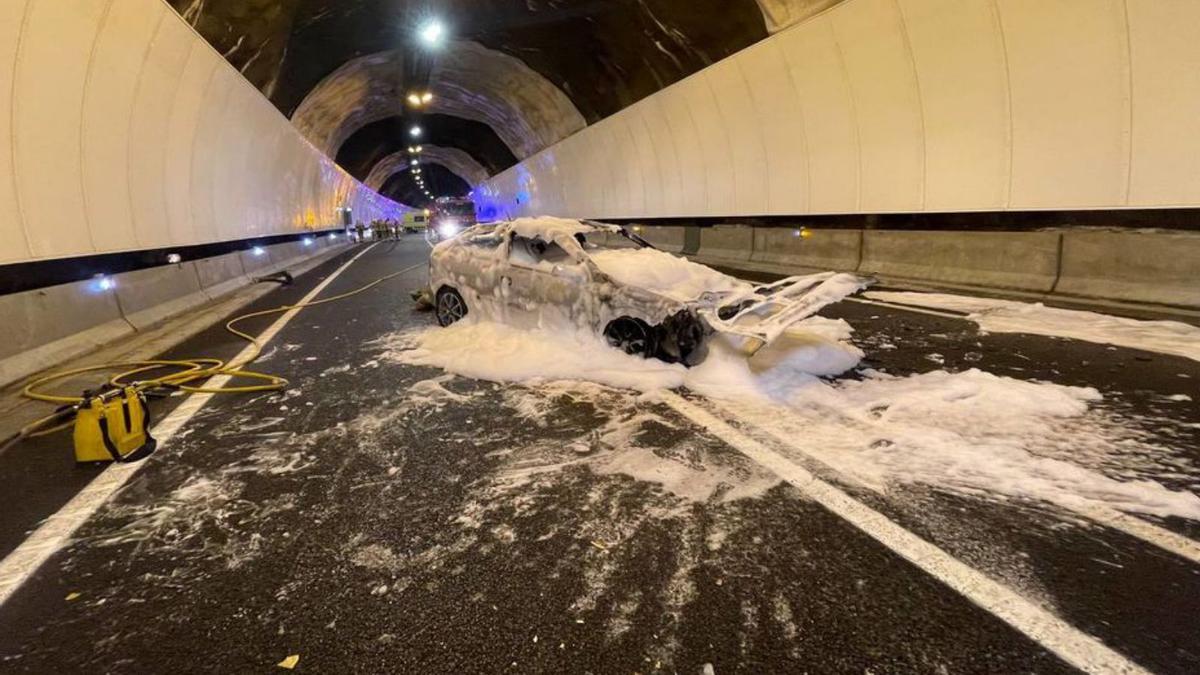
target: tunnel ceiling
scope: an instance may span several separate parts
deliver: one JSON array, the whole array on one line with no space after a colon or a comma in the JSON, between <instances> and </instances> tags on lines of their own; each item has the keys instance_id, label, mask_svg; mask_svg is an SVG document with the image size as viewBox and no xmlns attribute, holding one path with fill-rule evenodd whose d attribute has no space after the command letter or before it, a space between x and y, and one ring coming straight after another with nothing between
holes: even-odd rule
<instances>
[{"instance_id":1,"label":"tunnel ceiling","mask_svg":"<svg viewBox=\"0 0 1200 675\"><path fill-rule=\"evenodd\" d=\"M451 0L416 2L408 0L169 0L177 11L281 110L316 145L364 181L379 162L411 145L407 130L414 124L433 128L424 141L467 154L473 162L448 161L441 170L452 173L472 164L493 174L679 80L841 0ZM445 24L450 38L432 50L418 41L417 30L432 17ZM419 111L405 104L407 93L426 90L432 91L435 100ZM462 183L478 183L477 175L459 175Z\"/></svg>"}]
</instances>

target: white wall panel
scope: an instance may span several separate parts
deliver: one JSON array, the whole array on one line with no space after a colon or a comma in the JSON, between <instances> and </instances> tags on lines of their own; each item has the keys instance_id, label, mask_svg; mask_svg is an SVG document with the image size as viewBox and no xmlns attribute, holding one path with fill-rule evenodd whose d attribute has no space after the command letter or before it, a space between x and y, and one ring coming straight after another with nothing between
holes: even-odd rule
<instances>
[{"instance_id":1,"label":"white wall panel","mask_svg":"<svg viewBox=\"0 0 1200 675\"><path fill-rule=\"evenodd\" d=\"M618 184L625 187L625 195L618 201L620 214L624 217L635 215L644 211L644 180L642 175L644 170L640 163L634 136L630 127L632 118L628 116L614 116L612 120L618 160L622 182Z\"/></svg>"},{"instance_id":2,"label":"white wall panel","mask_svg":"<svg viewBox=\"0 0 1200 675\"><path fill-rule=\"evenodd\" d=\"M305 142L289 121L161 0L6 0L0 3L0 248L0 263L113 251L175 246L290 232L336 224L336 208L343 203L360 203L359 220L400 216L403 207L373 194Z\"/></svg>"},{"instance_id":3,"label":"white wall panel","mask_svg":"<svg viewBox=\"0 0 1200 675\"><path fill-rule=\"evenodd\" d=\"M1008 205L1010 134L1008 107L1008 84L1003 38L993 2L962 2L958 0L899 0L916 66L923 110L926 166L925 205L927 210L1002 209Z\"/></svg>"},{"instance_id":4,"label":"white wall panel","mask_svg":"<svg viewBox=\"0 0 1200 675\"><path fill-rule=\"evenodd\" d=\"M109 4L98 0L67 2L56 0L31 0L27 8L17 61L16 80L13 90L14 128L13 144L20 201L25 227L34 254L40 256L69 255L77 242L93 246L82 194L81 139L80 117L89 61L98 28Z\"/></svg>"},{"instance_id":5,"label":"white wall panel","mask_svg":"<svg viewBox=\"0 0 1200 675\"><path fill-rule=\"evenodd\" d=\"M657 203L661 205L655 213L685 214L685 198L683 186L683 163L676 149L676 142L671 130L671 125L661 99L654 95L636 105L632 110L640 113L651 139L658 162L658 173L660 180L660 193L657 197Z\"/></svg>"},{"instance_id":6,"label":"white wall panel","mask_svg":"<svg viewBox=\"0 0 1200 675\"><path fill-rule=\"evenodd\" d=\"M597 141L587 129L555 145L568 215L591 217L617 212L630 217L727 216L778 214L1200 206L1200 3L1193 0L846 0L620 112L599 126L625 125L633 137L634 154L618 143L619 162L637 161L628 174L643 176L642 201L634 184L625 195L621 182L599 181L595 170L560 158L592 154ZM500 187L518 167L490 181L499 200Z\"/></svg>"},{"instance_id":7,"label":"white wall panel","mask_svg":"<svg viewBox=\"0 0 1200 675\"><path fill-rule=\"evenodd\" d=\"M859 209L870 212L909 212L923 209L924 147L920 101L911 54L908 48L902 20L894 0L858 0L844 10L829 15L845 66L852 93L860 147L860 192Z\"/></svg>"},{"instance_id":8,"label":"white wall panel","mask_svg":"<svg viewBox=\"0 0 1200 675\"><path fill-rule=\"evenodd\" d=\"M661 162L655 151L654 142L651 136L644 117L644 111L641 106L626 116L629 130L631 134L636 154L635 161L639 167L642 184L642 199L638 213L659 212L663 207L663 193L661 167Z\"/></svg>"},{"instance_id":9,"label":"white wall panel","mask_svg":"<svg viewBox=\"0 0 1200 675\"><path fill-rule=\"evenodd\" d=\"M843 60L827 15L820 15L814 20L782 33L777 38L784 55L801 103L801 113L798 120L803 126L808 151L809 191L807 199L810 211L820 213L855 212L859 207L859 144L855 113Z\"/></svg>"},{"instance_id":10,"label":"white wall panel","mask_svg":"<svg viewBox=\"0 0 1200 675\"><path fill-rule=\"evenodd\" d=\"M654 97L661 106L662 124L673 141L680 180L680 190L677 211L678 215L700 215L707 212L706 204L705 165L703 152L688 101L681 91L679 84L666 89Z\"/></svg>"},{"instance_id":11,"label":"white wall panel","mask_svg":"<svg viewBox=\"0 0 1200 675\"><path fill-rule=\"evenodd\" d=\"M768 40L747 49L734 59L747 83L754 114L753 119L764 149L762 163L763 189L766 193L764 213L771 214L802 213L808 209L808 156L804 134L805 128L799 99L778 41ZM739 209L745 204L739 182ZM732 123L749 124L743 119L734 119ZM739 179L744 173L738 168Z\"/></svg>"},{"instance_id":12,"label":"white wall panel","mask_svg":"<svg viewBox=\"0 0 1200 675\"><path fill-rule=\"evenodd\" d=\"M123 250L134 237L128 173L112 169L127 166L129 161L130 129L129 120L133 112L134 98L147 50L168 7L155 0L126 0L112 3L97 35L90 63L82 110L82 172L84 201L97 251Z\"/></svg>"},{"instance_id":13,"label":"white wall panel","mask_svg":"<svg viewBox=\"0 0 1200 675\"><path fill-rule=\"evenodd\" d=\"M998 0L1010 72L1013 124L1012 207L1037 208L1120 205L1125 203L1127 185L1129 104L1127 48L1122 0L1056 0L1052 2L1029 2L1025 0Z\"/></svg>"},{"instance_id":14,"label":"white wall panel","mask_svg":"<svg viewBox=\"0 0 1200 675\"><path fill-rule=\"evenodd\" d=\"M169 231L174 242L206 240L205 234L194 220L192 196L193 154L196 150L196 134L208 91L208 84L213 78L218 64L202 44L194 43L189 51L171 109L168 125L168 139L165 163L165 188Z\"/></svg>"},{"instance_id":15,"label":"white wall panel","mask_svg":"<svg viewBox=\"0 0 1200 675\"><path fill-rule=\"evenodd\" d=\"M170 114L191 46L190 31L178 21L165 20L160 22L140 76L129 131L129 158L128 171L135 236L134 248L151 248L165 246L172 242L166 203L166 156Z\"/></svg>"},{"instance_id":16,"label":"white wall panel","mask_svg":"<svg viewBox=\"0 0 1200 675\"><path fill-rule=\"evenodd\" d=\"M1195 204L1200 190L1200 76L1200 3L1193 0L1127 0L1131 58L1133 71L1132 148L1130 204L1146 206Z\"/></svg>"},{"instance_id":17,"label":"white wall panel","mask_svg":"<svg viewBox=\"0 0 1200 675\"><path fill-rule=\"evenodd\" d=\"M697 167L702 168L705 197L703 205L706 212L731 212L734 207L734 175L731 157L729 132L725 127L705 71L681 81L677 87L686 100L694 122L703 158L702 164Z\"/></svg>"},{"instance_id":18,"label":"white wall panel","mask_svg":"<svg viewBox=\"0 0 1200 675\"><path fill-rule=\"evenodd\" d=\"M0 263L22 260L32 255L24 229L17 196L15 169L12 144L13 138L12 107L9 100L0 100L0 184ZM9 96L13 90L15 65L28 0L7 0L0 3L0 92L7 92Z\"/></svg>"},{"instance_id":19,"label":"white wall panel","mask_svg":"<svg viewBox=\"0 0 1200 675\"><path fill-rule=\"evenodd\" d=\"M591 161L589 167L592 172L591 185L599 187L600 199L594 206L603 217L616 217L621 214L626 197L627 191L624 184L623 173L616 147L619 140L614 133L614 125L611 118L595 125L588 129Z\"/></svg>"},{"instance_id":20,"label":"white wall panel","mask_svg":"<svg viewBox=\"0 0 1200 675\"><path fill-rule=\"evenodd\" d=\"M190 188L192 220L195 231L207 241L221 241L229 238L228 233L222 230L213 208L214 183L221 159L219 141L222 121L228 102L233 81L231 75L224 68L216 67L207 83L193 141ZM217 58L209 52L204 58Z\"/></svg>"},{"instance_id":21,"label":"white wall panel","mask_svg":"<svg viewBox=\"0 0 1200 675\"><path fill-rule=\"evenodd\" d=\"M733 201L732 213L758 214L766 212L768 202L765 148L761 131L763 127L743 73L734 60L725 60L704 71L703 75L708 81L717 110L720 126L728 140L728 156L726 163L732 176Z\"/></svg>"}]
</instances>

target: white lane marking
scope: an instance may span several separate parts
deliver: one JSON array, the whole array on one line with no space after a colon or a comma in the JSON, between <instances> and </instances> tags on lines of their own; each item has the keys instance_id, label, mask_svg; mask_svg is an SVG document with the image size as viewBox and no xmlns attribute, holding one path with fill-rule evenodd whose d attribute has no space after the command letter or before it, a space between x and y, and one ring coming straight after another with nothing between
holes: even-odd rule
<instances>
[{"instance_id":1,"label":"white lane marking","mask_svg":"<svg viewBox=\"0 0 1200 675\"><path fill-rule=\"evenodd\" d=\"M1061 506L1100 524L1117 530L1200 565L1200 543L1167 529L1142 519L1105 506L1056 502Z\"/></svg>"},{"instance_id":2,"label":"white lane marking","mask_svg":"<svg viewBox=\"0 0 1200 675\"><path fill-rule=\"evenodd\" d=\"M111 464L73 498L49 518L20 545L0 562L0 605L4 604L19 587L52 555L66 544L72 534L151 459L136 464ZM163 420L154 426L152 433L159 441L159 453L170 440L215 394L192 394ZM304 304L311 301L348 268L377 244L371 244L340 267L303 297L297 304ZM257 337L262 345L269 343L302 309L296 308L285 313ZM219 375L207 381L204 387L217 388L226 384L231 378L225 375ZM235 362L251 357L254 347L250 344L233 360ZM419 269L424 264L417 264L403 271Z\"/></svg>"},{"instance_id":3,"label":"white lane marking","mask_svg":"<svg viewBox=\"0 0 1200 675\"><path fill-rule=\"evenodd\" d=\"M849 297L845 300L858 303L873 305L906 311L953 319L968 320L968 315L964 314L958 314L919 307L853 297Z\"/></svg>"},{"instance_id":4,"label":"white lane marking","mask_svg":"<svg viewBox=\"0 0 1200 675\"><path fill-rule=\"evenodd\" d=\"M666 392L661 399L678 412L797 488L808 497L928 574L1073 666L1089 673L1144 673L1148 672L1094 637L1083 632L1001 584L891 521L887 517L739 431L714 415L686 401L674 393Z\"/></svg>"}]
</instances>

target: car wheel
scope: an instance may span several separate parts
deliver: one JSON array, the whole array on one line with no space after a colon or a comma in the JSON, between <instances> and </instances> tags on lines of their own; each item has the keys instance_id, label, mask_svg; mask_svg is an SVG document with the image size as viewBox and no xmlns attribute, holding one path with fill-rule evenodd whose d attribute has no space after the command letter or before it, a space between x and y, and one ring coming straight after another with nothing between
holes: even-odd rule
<instances>
[{"instance_id":1,"label":"car wheel","mask_svg":"<svg viewBox=\"0 0 1200 675\"><path fill-rule=\"evenodd\" d=\"M657 352L657 348L654 331L645 321L629 317L621 317L609 323L604 332L604 337L609 345L622 350L626 353L632 355L638 355L648 358L654 356Z\"/></svg>"},{"instance_id":2,"label":"car wheel","mask_svg":"<svg viewBox=\"0 0 1200 675\"><path fill-rule=\"evenodd\" d=\"M437 292L435 308L439 326L446 327L460 320L468 314L468 308L461 295L454 288L444 287Z\"/></svg>"}]
</instances>

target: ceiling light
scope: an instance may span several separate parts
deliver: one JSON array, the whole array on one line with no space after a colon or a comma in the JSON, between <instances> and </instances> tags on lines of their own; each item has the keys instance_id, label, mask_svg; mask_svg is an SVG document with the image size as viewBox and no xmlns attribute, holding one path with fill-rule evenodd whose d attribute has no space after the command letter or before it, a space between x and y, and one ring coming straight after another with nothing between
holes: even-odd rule
<instances>
[{"instance_id":1,"label":"ceiling light","mask_svg":"<svg viewBox=\"0 0 1200 675\"><path fill-rule=\"evenodd\" d=\"M446 30L444 25L436 19L432 19L425 22L420 28L418 32L421 41L428 46L436 46L440 44L445 36Z\"/></svg>"}]
</instances>

